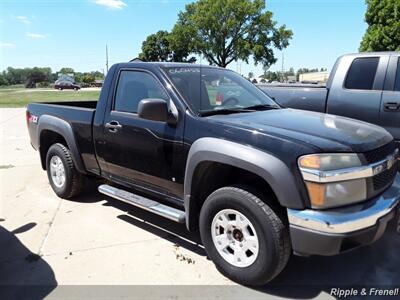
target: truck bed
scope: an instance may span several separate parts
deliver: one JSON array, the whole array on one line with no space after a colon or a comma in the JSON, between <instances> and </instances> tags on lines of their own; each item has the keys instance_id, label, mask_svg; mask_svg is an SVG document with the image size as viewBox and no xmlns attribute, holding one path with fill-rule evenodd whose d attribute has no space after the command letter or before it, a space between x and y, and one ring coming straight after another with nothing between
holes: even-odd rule
<instances>
[{"instance_id":1,"label":"truck bed","mask_svg":"<svg viewBox=\"0 0 400 300\"><path fill-rule=\"evenodd\" d=\"M327 88L322 85L309 84L277 85L263 84L259 84L258 87L265 93L272 98L279 104L284 107L296 108L297 109L309 110L319 112L325 112L326 104L327 92Z\"/></svg>"},{"instance_id":2,"label":"truck bed","mask_svg":"<svg viewBox=\"0 0 400 300\"><path fill-rule=\"evenodd\" d=\"M38 145L43 145L43 140L40 144L40 139L46 139L46 137L38 136L38 120L41 118L51 119L51 117L56 117L65 121L72 129L73 135L82 158L83 163L86 170L95 172L98 171L98 167L96 159L95 160L92 132L92 124L95 113L97 103L97 99L93 101L79 101L57 102L52 102L32 103L27 106L27 113L28 129L32 146L36 149L38 149Z\"/></svg>"}]
</instances>

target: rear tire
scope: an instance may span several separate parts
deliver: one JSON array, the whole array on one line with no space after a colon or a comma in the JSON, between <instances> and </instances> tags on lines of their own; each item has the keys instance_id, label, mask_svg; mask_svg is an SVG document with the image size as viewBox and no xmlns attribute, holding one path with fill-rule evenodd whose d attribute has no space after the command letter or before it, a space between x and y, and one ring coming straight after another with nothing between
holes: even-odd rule
<instances>
[{"instance_id":1,"label":"rear tire","mask_svg":"<svg viewBox=\"0 0 400 300\"><path fill-rule=\"evenodd\" d=\"M46 165L48 178L51 186L53 190L60 198L69 199L79 195L83 191L83 186L84 176L75 169L72 159L70 150L61 143L57 143L52 145L49 149L47 153L46 160Z\"/></svg>"},{"instance_id":2,"label":"rear tire","mask_svg":"<svg viewBox=\"0 0 400 300\"><path fill-rule=\"evenodd\" d=\"M288 229L281 217L267 203L257 196L259 194L250 187L238 187L233 186L220 188L208 196L201 210L199 224L202 241L208 255L222 274L234 281L246 285L264 285L280 273L286 265L291 253L291 248Z\"/></svg>"}]
</instances>

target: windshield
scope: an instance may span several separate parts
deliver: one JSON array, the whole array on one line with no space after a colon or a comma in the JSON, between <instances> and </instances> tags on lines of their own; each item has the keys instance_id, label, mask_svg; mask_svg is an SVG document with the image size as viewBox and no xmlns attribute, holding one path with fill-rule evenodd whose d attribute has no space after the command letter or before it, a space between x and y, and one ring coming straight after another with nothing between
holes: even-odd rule
<instances>
[{"instance_id":1,"label":"windshield","mask_svg":"<svg viewBox=\"0 0 400 300\"><path fill-rule=\"evenodd\" d=\"M195 112L201 115L205 112L209 114L214 112L225 111L233 112L238 111L242 111L247 108L263 107L271 107L275 108L279 107L275 102L260 90L247 80L238 74L230 70L206 67L166 67L164 69L180 93Z\"/></svg>"}]
</instances>

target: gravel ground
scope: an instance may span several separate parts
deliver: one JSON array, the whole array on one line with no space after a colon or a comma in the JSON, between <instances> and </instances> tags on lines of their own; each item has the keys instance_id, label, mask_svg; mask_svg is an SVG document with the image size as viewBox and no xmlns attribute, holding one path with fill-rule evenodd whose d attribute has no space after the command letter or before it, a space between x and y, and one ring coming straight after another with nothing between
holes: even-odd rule
<instances>
[{"instance_id":1,"label":"gravel ground","mask_svg":"<svg viewBox=\"0 0 400 300\"><path fill-rule=\"evenodd\" d=\"M0 114L0 289L9 293L12 289L4 289L4 285L58 285L58 288L46 287L40 290L40 297L58 298L80 290L86 294L91 287L92 295L102 295L124 293L143 299L165 295L174 295L178 298L197 297L227 299L302 298L329 298L330 287L347 286L376 286L381 285L400 286L400 236L390 231L377 243L349 253L334 257L292 257L285 271L268 286L258 289L252 289L238 286L222 276L207 258L197 236L186 232L185 227L109 198L96 192L96 183L88 184L85 194L75 201L62 200L52 192L45 172L41 169L38 154L30 147L25 120L25 110L21 108L1 108ZM116 288L120 285L166 285L158 288L129 287ZM72 289L65 285L87 285ZM107 285L107 287L95 287L91 285Z\"/></svg>"}]
</instances>

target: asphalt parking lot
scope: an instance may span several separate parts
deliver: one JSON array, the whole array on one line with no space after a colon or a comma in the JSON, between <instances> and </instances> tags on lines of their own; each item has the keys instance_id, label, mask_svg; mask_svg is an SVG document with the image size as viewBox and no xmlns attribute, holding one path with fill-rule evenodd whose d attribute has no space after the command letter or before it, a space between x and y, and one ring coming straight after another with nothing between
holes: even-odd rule
<instances>
[{"instance_id":1,"label":"asphalt parking lot","mask_svg":"<svg viewBox=\"0 0 400 300\"><path fill-rule=\"evenodd\" d=\"M225 291L219 286L236 285L221 275L207 258L197 236L186 232L184 225L177 224L97 193L95 182L88 182L84 195L74 201L61 200L52 192L45 172L41 169L38 154L31 148L25 122L25 108L5 109L0 110L0 248L0 285L174 285L186 285L192 287L185 291L187 297L194 291L205 291L204 286L216 285L215 292L222 296L231 292L230 300L249 292L255 299L274 297L307 299L314 298L328 298L329 287L346 286L400 286L400 236L391 231L375 244L337 257L292 257L285 271L268 286L256 289L235 286ZM57 289L50 288L44 295L57 296Z\"/></svg>"}]
</instances>

